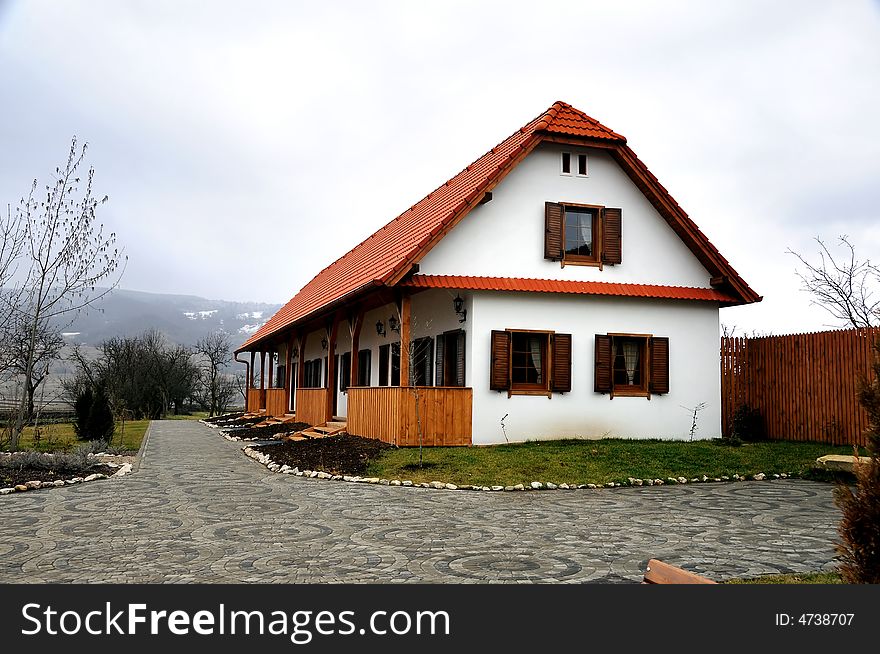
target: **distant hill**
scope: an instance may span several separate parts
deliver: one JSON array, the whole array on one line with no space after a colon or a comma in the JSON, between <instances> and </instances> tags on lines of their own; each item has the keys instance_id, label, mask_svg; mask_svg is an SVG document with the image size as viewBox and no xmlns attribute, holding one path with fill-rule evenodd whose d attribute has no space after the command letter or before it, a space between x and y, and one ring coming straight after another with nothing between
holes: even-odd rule
<instances>
[{"instance_id":1,"label":"distant hill","mask_svg":"<svg viewBox=\"0 0 880 654\"><path fill-rule=\"evenodd\" d=\"M195 296L150 293L116 288L62 331L68 344L98 345L106 339L117 336L135 336L150 328L156 328L165 334L172 342L188 346L211 332L221 329L229 333L234 346L239 345L273 315L282 305L253 302L238 302L208 299Z\"/></svg>"}]
</instances>

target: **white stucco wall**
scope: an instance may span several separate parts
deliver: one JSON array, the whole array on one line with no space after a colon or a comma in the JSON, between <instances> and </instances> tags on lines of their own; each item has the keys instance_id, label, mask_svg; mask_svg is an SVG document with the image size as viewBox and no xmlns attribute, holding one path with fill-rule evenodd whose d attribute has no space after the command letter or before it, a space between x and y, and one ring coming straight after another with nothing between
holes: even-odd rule
<instances>
[{"instance_id":1,"label":"white stucco wall","mask_svg":"<svg viewBox=\"0 0 880 654\"><path fill-rule=\"evenodd\" d=\"M473 314L468 317L471 329L472 356L468 359L469 383L473 388L473 444L504 443L500 422L504 414L507 437L512 441L573 437L688 438L693 414L685 408L705 402L706 406L699 414L696 438L720 437L720 373L718 308L714 303L561 295L484 292L472 294ZM546 330L572 334L572 392L564 394L553 393L551 397L514 395L508 399L507 393L489 390L490 352L490 334L493 329L523 329ZM594 393L594 335L611 332L651 334L670 338L670 393L646 398L616 396L612 401L608 394Z\"/></svg>"},{"instance_id":2,"label":"white stucco wall","mask_svg":"<svg viewBox=\"0 0 880 654\"><path fill-rule=\"evenodd\" d=\"M710 275L612 158L601 150L563 148L571 152L587 152L589 160L589 178L560 175L560 152L564 149L556 144L541 144L493 190L493 200L474 209L420 261L420 273L428 274L497 276L709 287ZM601 205L622 208L622 264L604 267L566 266L543 258L545 201Z\"/></svg>"}]
</instances>

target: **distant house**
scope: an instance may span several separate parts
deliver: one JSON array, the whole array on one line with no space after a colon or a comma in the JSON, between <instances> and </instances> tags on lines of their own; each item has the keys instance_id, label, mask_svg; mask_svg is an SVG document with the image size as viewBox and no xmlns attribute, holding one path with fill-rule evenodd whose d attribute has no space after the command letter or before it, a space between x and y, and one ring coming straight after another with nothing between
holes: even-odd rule
<instances>
[{"instance_id":1,"label":"distant house","mask_svg":"<svg viewBox=\"0 0 880 654\"><path fill-rule=\"evenodd\" d=\"M421 437L426 444L481 444L564 437L686 438L692 423L688 407L706 403L699 415L699 434L708 437L720 435L719 308L761 301L617 133L566 103L558 102L321 272L239 348L249 368L248 408L276 415L294 412L302 420L316 425L338 417L351 433L411 446Z\"/></svg>"}]
</instances>

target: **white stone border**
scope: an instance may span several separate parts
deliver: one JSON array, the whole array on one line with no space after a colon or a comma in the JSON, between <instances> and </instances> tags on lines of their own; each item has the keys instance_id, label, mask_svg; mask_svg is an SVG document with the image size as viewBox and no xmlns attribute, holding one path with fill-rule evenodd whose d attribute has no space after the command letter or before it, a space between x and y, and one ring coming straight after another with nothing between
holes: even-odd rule
<instances>
[{"instance_id":1,"label":"white stone border","mask_svg":"<svg viewBox=\"0 0 880 654\"><path fill-rule=\"evenodd\" d=\"M204 419L198 419L200 423L212 429L220 430L219 432L225 440L233 442L267 440L276 440L281 441L281 438L274 438L272 437L280 434L275 434L268 436L257 436L244 438L230 434L231 429L232 430L237 428L226 425L219 425L208 422ZM236 429L242 429L240 427Z\"/></svg>"},{"instance_id":2,"label":"white stone border","mask_svg":"<svg viewBox=\"0 0 880 654\"><path fill-rule=\"evenodd\" d=\"M85 477L77 477L67 480L59 480L42 482L38 480L29 481L24 484L20 484L13 487L0 488L0 496L13 494L13 493L39 489L56 488L105 479L120 478L130 473L133 467L131 463L117 464L105 461L104 465L118 468L115 473L109 476L102 473L94 473Z\"/></svg>"},{"instance_id":3,"label":"white stone border","mask_svg":"<svg viewBox=\"0 0 880 654\"><path fill-rule=\"evenodd\" d=\"M705 475L688 480L684 477L661 479L641 479L630 477L624 482L609 482L605 484L574 484L533 481L528 484L481 486L471 485L459 486L451 483L436 481L417 483L410 480L389 479L343 475L334 475L323 471L303 470L274 462L269 455L258 452L250 446L246 446L241 450L246 456L263 465L271 472L309 478L392 486L411 487L451 490L504 491L553 490L566 490L585 489L596 490L625 487L675 485L699 483L741 481L760 481L774 479L795 478L792 473L773 474L768 476L761 472L754 475L742 475L736 474L730 477L711 478Z\"/></svg>"}]
</instances>

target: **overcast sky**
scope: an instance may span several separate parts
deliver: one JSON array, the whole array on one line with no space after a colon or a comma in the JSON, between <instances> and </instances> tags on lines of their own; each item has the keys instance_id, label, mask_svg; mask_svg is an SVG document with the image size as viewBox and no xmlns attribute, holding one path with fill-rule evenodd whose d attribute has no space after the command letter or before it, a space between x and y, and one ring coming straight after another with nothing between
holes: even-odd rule
<instances>
[{"instance_id":1,"label":"overcast sky","mask_svg":"<svg viewBox=\"0 0 880 654\"><path fill-rule=\"evenodd\" d=\"M627 137L630 145L752 287L765 296L762 304L722 310L722 321L747 331L783 333L819 329L835 323L801 292L789 248L814 254L813 238L850 234L862 256L880 259L880 3L864 1L708 2L478 2L165 2L0 0L0 200L12 203L62 162L73 134L88 142L98 195L110 195L100 214L131 258L121 286L146 291L195 294L217 299L285 302L314 274L559 99L569 102Z\"/></svg>"}]
</instances>

